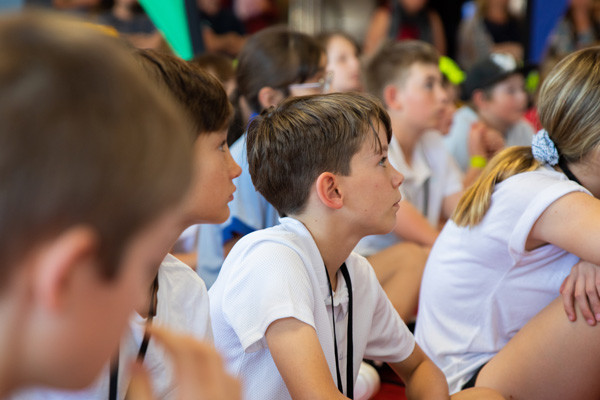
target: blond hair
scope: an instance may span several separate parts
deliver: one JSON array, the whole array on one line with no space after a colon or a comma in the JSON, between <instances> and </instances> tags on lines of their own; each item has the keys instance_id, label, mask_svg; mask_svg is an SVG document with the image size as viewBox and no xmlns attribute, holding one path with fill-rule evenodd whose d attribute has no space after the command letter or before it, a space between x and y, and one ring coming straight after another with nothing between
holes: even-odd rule
<instances>
[{"instance_id":1,"label":"blond hair","mask_svg":"<svg viewBox=\"0 0 600 400\"><path fill-rule=\"evenodd\" d=\"M581 161L588 153L600 145L600 47L594 47L575 52L558 63L545 80L539 93L538 110L541 124L548 132L557 149L562 160L568 163ZM493 159L473 185L463 195L452 217L453 221L459 226L474 226L480 222L489 208L495 185L516 174L537 169L540 164L533 157L530 147L512 147L504 150Z\"/></svg>"}]
</instances>

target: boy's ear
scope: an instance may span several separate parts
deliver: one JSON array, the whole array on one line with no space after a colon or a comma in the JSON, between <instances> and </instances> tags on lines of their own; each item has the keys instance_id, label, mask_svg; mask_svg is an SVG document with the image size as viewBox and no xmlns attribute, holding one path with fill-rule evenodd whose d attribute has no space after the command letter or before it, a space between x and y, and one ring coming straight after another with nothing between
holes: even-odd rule
<instances>
[{"instance_id":1,"label":"boy's ear","mask_svg":"<svg viewBox=\"0 0 600 400\"><path fill-rule=\"evenodd\" d=\"M72 289L74 278L81 268L89 268L94 266L97 261L99 242L98 236L90 227L76 226L64 232L42 245L36 258L34 285L36 296L45 308L52 311L60 309L68 292Z\"/></svg>"},{"instance_id":2,"label":"boy's ear","mask_svg":"<svg viewBox=\"0 0 600 400\"><path fill-rule=\"evenodd\" d=\"M333 209L340 209L343 205L343 197L339 189L337 176L330 172L324 172L319 175L316 181L316 188L317 194L321 202L326 206Z\"/></svg>"},{"instance_id":3,"label":"boy's ear","mask_svg":"<svg viewBox=\"0 0 600 400\"><path fill-rule=\"evenodd\" d=\"M285 99L283 93L279 90L269 87L262 87L258 93L258 100L262 108L265 109L271 106L275 106Z\"/></svg>"},{"instance_id":4,"label":"boy's ear","mask_svg":"<svg viewBox=\"0 0 600 400\"><path fill-rule=\"evenodd\" d=\"M384 87L383 92L383 98L385 105L385 107L391 110L402 110L402 103L399 97L400 89L394 84L389 84Z\"/></svg>"}]
</instances>

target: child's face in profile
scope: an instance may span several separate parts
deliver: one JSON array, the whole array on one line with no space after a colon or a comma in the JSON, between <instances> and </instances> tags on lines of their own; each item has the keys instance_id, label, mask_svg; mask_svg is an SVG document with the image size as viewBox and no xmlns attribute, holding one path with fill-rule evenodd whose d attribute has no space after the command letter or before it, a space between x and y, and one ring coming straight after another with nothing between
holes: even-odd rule
<instances>
[{"instance_id":1,"label":"child's face in profile","mask_svg":"<svg viewBox=\"0 0 600 400\"><path fill-rule=\"evenodd\" d=\"M361 66L355 46L349 40L342 36L337 35L332 37L327 44L327 72L332 72L333 76L331 86L328 92L344 92L361 90L362 86L361 79Z\"/></svg>"},{"instance_id":2,"label":"child's face in profile","mask_svg":"<svg viewBox=\"0 0 600 400\"><path fill-rule=\"evenodd\" d=\"M400 104L404 122L409 128L421 131L436 128L442 118L447 101L447 94L442 85L441 73L437 64L429 64L415 63L410 67L403 83L397 85Z\"/></svg>"},{"instance_id":3,"label":"child's face in profile","mask_svg":"<svg viewBox=\"0 0 600 400\"><path fill-rule=\"evenodd\" d=\"M233 159L227 144L227 130L217 132L205 133L198 136L194 144L194 170L191 187L186 196L184 206L186 216L189 221L187 225L198 223L220 223L225 222L229 215L228 203L233 199L233 195L236 189L232 181L241 174L241 168Z\"/></svg>"},{"instance_id":4,"label":"child's face in profile","mask_svg":"<svg viewBox=\"0 0 600 400\"><path fill-rule=\"evenodd\" d=\"M388 144L384 129L377 123L378 136L382 146L382 151L378 151L370 132L365 133L365 139L359 151L350 160L350 176L340 176L340 181L345 194L344 205L355 227L355 232L363 236L389 233L395 225L397 212L401 198L399 187L404 178L387 160Z\"/></svg>"},{"instance_id":5,"label":"child's face in profile","mask_svg":"<svg viewBox=\"0 0 600 400\"><path fill-rule=\"evenodd\" d=\"M516 123L522 118L527 106L527 96L524 89L524 77L518 74L510 76L506 79L496 84L492 89L490 97L484 100L485 113L491 116L491 118L500 122L501 124L510 126Z\"/></svg>"}]
</instances>

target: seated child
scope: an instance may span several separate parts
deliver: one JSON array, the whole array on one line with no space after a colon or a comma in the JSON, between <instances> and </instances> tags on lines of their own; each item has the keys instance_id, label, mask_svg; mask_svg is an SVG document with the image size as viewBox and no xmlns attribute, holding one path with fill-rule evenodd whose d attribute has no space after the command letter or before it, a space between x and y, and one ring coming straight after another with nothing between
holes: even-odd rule
<instances>
[{"instance_id":1,"label":"seated child","mask_svg":"<svg viewBox=\"0 0 600 400\"><path fill-rule=\"evenodd\" d=\"M277 104L289 96L320 93L324 90L325 79L326 57L320 45L308 35L278 27L266 29L251 36L240 54L236 71L238 99L234 102L238 116L242 116L243 131L251 118L243 109L256 115L264 109ZM279 216L275 208L264 199L255 189L247 169L246 146L245 135L236 136L231 148L231 152L236 162L242 166L242 175L234 181L238 190L230 205L231 215L225 223L220 225L202 225L199 232L198 259L198 272L209 288L217 277L225 257L235 242L242 236L253 231L273 226L278 223ZM228 143L233 139L229 136Z\"/></svg>"},{"instance_id":2,"label":"seated child","mask_svg":"<svg viewBox=\"0 0 600 400\"><path fill-rule=\"evenodd\" d=\"M199 68L177 57L148 50L140 50L136 55L142 69L164 93L175 98L190 124L187 133L193 141L193 171L191 187L183 198L181 209L182 222L172 230L171 236L166 239L170 245L188 225L204 222L223 222L229 214L227 204L235 188L231 180L240 174L240 167L232 159L226 144L227 127L232 111L223 88L217 80ZM151 323L191 335L197 338L210 341L212 337L206 286L194 271L171 255L167 255L158 268L158 274L150 275L146 278L150 296L136 307L137 314L132 317L128 334L122 340L117 359L120 365L113 364L110 373L107 366L106 371L95 384L82 393L49 392L25 393L22 398L64 398L89 399L107 397L111 386L116 385L115 398L124 398L129 385L129 376L126 366L141 350L147 326ZM165 362L164 350L150 340L142 360L150 372L156 398L172 398L178 393L171 364ZM210 187L210 191L204 189Z\"/></svg>"},{"instance_id":3,"label":"seated child","mask_svg":"<svg viewBox=\"0 0 600 400\"><path fill-rule=\"evenodd\" d=\"M503 148L510 146L527 146L531 144L534 129L523 118L527 105L527 95L524 89L524 71L510 55L496 53L478 62L468 71L461 95L466 104L455 113L453 123L448 134L444 139L445 146L455 158L464 173L471 167L482 169L490 158Z\"/></svg>"},{"instance_id":4,"label":"seated child","mask_svg":"<svg viewBox=\"0 0 600 400\"><path fill-rule=\"evenodd\" d=\"M543 83L539 98L540 121L545 129L535 135L532 146L516 146L505 149L494 158L462 198L452 219L446 224L431 252L423 278L416 331L417 340L447 376L451 393L470 386L495 388L508 399L600 399L599 371L600 331L593 314L572 323L565 317L559 295L571 285L560 286L579 259L600 264L598 248L600 215L600 168L598 144L600 140L600 49L596 47L575 53L558 64ZM589 307L586 293L598 313L597 279L591 274L591 283L573 291ZM586 273L578 277L584 284Z\"/></svg>"},{"instance_id":5,"label":"seated child","mask_svg":"<svg viewBox=\"0 0 600 400\"><path fill-rule=\"evenodd\" d=\"M405 181L401 189L405 200L401 202L394 231L385 235L367 236L358 245L356 251L370 259L384 289L403 318L407 320L413 316L418 297L418 290L428 250L420 246L431 247L437 236L439 223L450 216L462 192L462 176L452 157L444 147L442 136L435 130L442 119L448 100L439 68L439 57L435 49L427 43L416 41L386 42L369 61L365 70L367 90L381 99L391 119L393 135L388 156L390 163L404 175Z\"/></svg>"},{"instance_id":6,"label":"seated child","mask_svg":"<svg viewBox=\"0 0 600 400\"><path fill-rule=\"evenodd\" d=\"M316 38L327 52L327 65L326 70L328 74L331 74L331 81L328 92L332 93L337 92L360 91L363 89L360 56L360 48L356 40L347 34L341 31L320 33Z\"/></svg>"},{"instance_id":7,"label":"seated child","mask_svg":"<svg viewBox=\"0 0 600 400\"><path fill-rule=\"evenodd\" d=\"M24 387L41 385L67 389L81 388L91 383L116 349L132 312L147 296L146 280L155 277L157 267L169 247L173 229L182 223L177 205L188 188L191 172L190 140L181 114L168 98L152 87L135 66L129 53L116 45L115 41L77 22L45 15L28 13L0 18L0 156L2 233L0 271L0 397L4 398ZM157 328L152 337L166 346L166 352L180 372L183 367L190 375L177 374L187 392L195 391L199 397L217 388L220 396L235 395L205 379L199 368L207 359L214 363L215 382L227 383L235 389L236 384L220 370L216 353L207 346ZM181 357L185 342L187 357Z\"/></svg>"},{"instance_id":8,"label":"seated child","mask_svg":"<svg viewBox=\"0 0 600 400\"><path fill-rule=\"evenodd\" d=\"M246 399L339 399L352 397L354 383L362 358L388 362L406 383L409 398L449 398L444 377L433 363L424 355L383 291L368 261L351 251L363 236L388 232L394 226L401 196L398 190L403 178L387 161L387 150L392 131L389 118L377 99L359 94L332 94L290 98L277 107L266 110L251 123L247 135L248 161L251 175L257 189L283 216L280 225L248 234L233 247L215 283L209 291L215 343L226 359L230 371L244 379Z\"/></svg>"}]
</instances>

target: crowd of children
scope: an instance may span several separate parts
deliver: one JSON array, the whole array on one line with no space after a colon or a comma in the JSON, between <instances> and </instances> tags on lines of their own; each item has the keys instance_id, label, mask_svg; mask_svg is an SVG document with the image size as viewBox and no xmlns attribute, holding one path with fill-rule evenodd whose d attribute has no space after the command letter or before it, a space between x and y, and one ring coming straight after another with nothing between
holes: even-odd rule
<instances>
[{"instance_id":1,"label":"crowd of children","mask_svg":"<svg viewBox=\"0 0 600 400\"><path fill-rule=\"evenodd\" d=\"M162 51L134 49L92 25L72 19L28 11L0 18L0 153L2 236L0 280L0 399L365 399L366 360L388 364L403 382L409 399L595 399L600 396L597 323L600 319L600 256L593 250L600 207L600 128L600 48L588 48L565 57L544 80L537 104L542 131L535 134L523 117L528 101L524 86L525 68L510 54L494 53L475 62L458 88L433 45L422 41L383 41L363 63L359 43L343 32L324 33L316 37L274 26L248 36L235 63L226 56L206 55L190 62ZM410 23L405 11L391 10L389 24ZM457 91L466 103L454 113Z\"/></svg>"}]
</instances>

